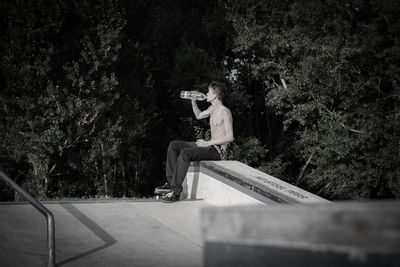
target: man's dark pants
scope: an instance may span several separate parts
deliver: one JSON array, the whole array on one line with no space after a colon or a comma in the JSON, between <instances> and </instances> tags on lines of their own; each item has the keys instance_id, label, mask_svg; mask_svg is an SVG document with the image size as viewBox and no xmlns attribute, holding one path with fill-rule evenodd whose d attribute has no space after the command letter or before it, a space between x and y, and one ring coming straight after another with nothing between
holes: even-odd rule
<instances>
[{"instance_id":1,"label":"man's dark pants","mask_svg":"<svg viewBox=\"0 0 400 267\"><path fill-rule=\"evenodd\" d=\"M183 188L182 185L191 161L212 160L220 160L220 156L217 150L213 146L205 147L198 147L195 142L189 142L176 140L169 143L167 154L166 171L166 179L170 182L172 189L175 193L180 194Z\"/></svg>"}]
</instances>

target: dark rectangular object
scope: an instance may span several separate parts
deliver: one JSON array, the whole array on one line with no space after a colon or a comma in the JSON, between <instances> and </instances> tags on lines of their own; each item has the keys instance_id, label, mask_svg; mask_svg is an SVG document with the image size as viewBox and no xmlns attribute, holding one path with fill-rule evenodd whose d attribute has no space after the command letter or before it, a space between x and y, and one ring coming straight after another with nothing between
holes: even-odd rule
<instances>
[{"instance_id":1,"label":"dark rectangular object","mask_svg":"<svg viewBox=\"0 0 400 267\"><path fill-rule=\"evenodd\" d=\"M361 258L353 257L349 256L348 254L330 251L313 251L308 249L296 248L287 248L263 245L248 245L223 243L205 242L205 258L204 267L242 267L246 266L257 267L287 267L291 266L302 267L389 267L396 267L400 266L400 254L373 254L365 255Z\"/></svg>"}]
</instances>

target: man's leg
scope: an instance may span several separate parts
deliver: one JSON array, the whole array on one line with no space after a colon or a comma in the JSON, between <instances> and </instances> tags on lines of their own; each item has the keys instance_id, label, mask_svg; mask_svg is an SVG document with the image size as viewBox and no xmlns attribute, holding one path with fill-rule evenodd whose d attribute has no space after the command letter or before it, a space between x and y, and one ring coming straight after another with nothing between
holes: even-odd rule
<instances>
[{"instance_id":1,"label":"man's leg","mask_svg":"<svg viewBox=\"0 0 400 267\"><path fill-rule=\"evenodd\" d=\"M183 149L180 153L178 158L177 158L175 170L172 177L171 181L172 191L178 195L182 192L182 184L186 175L189 166L191 161L212 160L220 160L220 156L218 152L214 147L210 146L211 147L201 147L189 148Z\"/></svg>"},{"instance_id":2,"label":"man's leg","mask_svg":"<svg viewBox=\"0 0 400 267\"><path fill-rule=\"evenodd\" d=\"M167 152L166 169L166 177L169 183L171 183L172 178L175 171L176 163L177 165L177 160L180 154L183 149L192 148L196 147L196 146L195 142L189 142L177 140L175 140L170 142L168 148Z\"/></svg>"}]
</instances>

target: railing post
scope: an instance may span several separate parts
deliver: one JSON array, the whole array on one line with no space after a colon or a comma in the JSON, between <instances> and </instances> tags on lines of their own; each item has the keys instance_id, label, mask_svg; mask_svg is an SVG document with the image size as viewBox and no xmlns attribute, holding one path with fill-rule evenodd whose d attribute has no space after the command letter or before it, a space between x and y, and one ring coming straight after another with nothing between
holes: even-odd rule
<instances>
[{"instance_id":1,"label":"railing post","mask_svg":"<svg viewBox=\"0 0 400 267\"><path fill-rule=\"evenodd\" d=\"M55 222L53 214L39 202L35 199L4 173L4 172L0 171L0 179L2 180L12 188L19 193L32 205L41 213L46 217L47 223L47 228L48 260L48 267L52 267L56 266L55 255Z\"/></svg>"},{"instance_id":2,"label":"railing post","mask_svg":"<svg viewBox=\"0 0 400 267\"><path fill-rule=\"evenodd\" d=\"M55 223L54 216L50 213L48 213L47 216L47 225L48 231L47 235L48 243L48 267L54 267L56 266L55 247Z\"/></svg>"}]
</instances>

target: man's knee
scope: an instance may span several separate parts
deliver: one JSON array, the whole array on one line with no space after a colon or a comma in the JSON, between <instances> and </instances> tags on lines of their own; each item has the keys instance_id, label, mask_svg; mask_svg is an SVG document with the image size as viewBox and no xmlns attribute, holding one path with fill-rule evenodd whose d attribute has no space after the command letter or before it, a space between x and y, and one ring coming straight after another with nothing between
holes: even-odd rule
<instances>
[{"instance_id":1,"label":"man's knee","mask_svg":"<svg viewBox=\"0 0 400 267\"><path fill-rule=\"evenodd\" d=\"M170 142L169 141L169 145L168 148L171 149L176 149L178 145L179 141L178 140L174 140Z\"/></svg>"}]
</instances>

